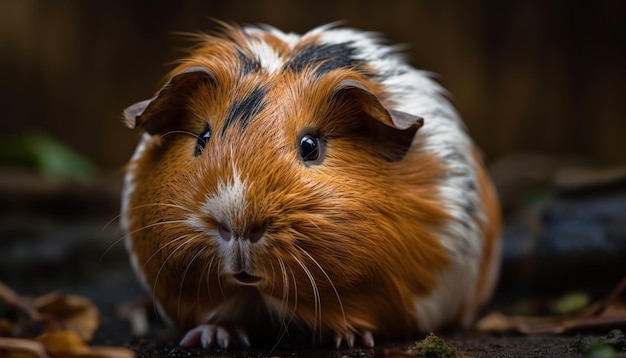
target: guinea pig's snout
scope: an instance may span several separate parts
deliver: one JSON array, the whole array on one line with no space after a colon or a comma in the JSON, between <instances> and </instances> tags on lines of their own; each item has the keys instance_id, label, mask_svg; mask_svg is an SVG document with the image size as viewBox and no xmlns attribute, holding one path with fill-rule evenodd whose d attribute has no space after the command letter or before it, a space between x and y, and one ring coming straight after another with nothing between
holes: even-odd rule
<instances>
[{"instance_id":1,"label":"guinea pig's snout","mask_svg":"<svg viewBox=\"0 0 626 358\"><path fill-rule=\"evenodd\" d=\"M219 222L218 227L218 231L222 239L227 242L234 238L235 239L249 240L251 243L255 243L259 241L266 231L267 225L264 223L248 225L245 230L235 230L228 225Z\"/></svg>"}]
</instances>

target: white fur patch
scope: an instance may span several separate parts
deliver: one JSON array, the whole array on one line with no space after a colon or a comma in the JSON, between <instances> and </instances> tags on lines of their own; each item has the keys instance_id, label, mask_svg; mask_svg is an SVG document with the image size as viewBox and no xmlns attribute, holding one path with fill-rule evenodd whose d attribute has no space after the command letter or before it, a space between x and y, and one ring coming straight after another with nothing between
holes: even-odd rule
<instances>
[{"instance_id":1,"label":"white fur patch","mask_svg":"<svg viewBox=\"0 0 626 358\"><path fill-rule=\"evenodd\" d=\"M244 219L246 211L247 203L246 197L247 189L246 184L242 181L240 176L235 169L233 172L233 180L227 183L222 181L218 183L217 191L208 195L204 203L201 208L202 213L209 215L214 218L219 222L230 227L234 227Z\"/></svg>"},{"instance_id":2,"label":"white fur patch","mask_svg":"<svg viewBox=\"0 0 626 358\"><path fill-rule=\"evenodd\" d=\"M254 40L248 41L248 45L255 55L261 66L271 74L276 74L281 70L284 63L285 59L280 56L270 45L262 41Z\"/></svg>"},{"instance_id":3,"label":"white fur patch","mask_svg":"<svg viewBox=\"0 0 626 358\"><path fill-rule=\"evenodd\" d=\"M429 296L415 298L416 318L420 330L425 332L432 331L438 328L443 324L454 322L455 319L459 317L461 309L469 302L473 302L474 294L475 280L478 268L470 262L472 260L465 260L465 262L457 262L449 269L437 276L437 285L433 291Z\"/></svg>"},{"instance_id":4,"label":"white fur patch","mask_svg":"<svg viewBox=\"0 0 626 358\"><path fill-rule=\"evenodd\" d=\"M143 273L139 266L137 257L132 248L133 235L130 231L132 216L130 212L134 209L129 207L131 198L136 186L135 179L135 173L137 170L136 160L142 155L145 149L147 140L149 139L150 135L145 133L142 137L129 163L124 179L122 195L120 221L120 225L125 235L125 246L129 255L131 265L141 283L148 292L150 291Z\"/></svg>"},{"instance_id":5,"label":"white fur patch","mask_svg":"<svg viewBox=\"0 0 626 358\"><path fill-rule=\"evenodd\" d=\"M131 213L133 209L129 207L131 198L136 186L135 179L135 173L137 170L136 160L142 156L147 142L151 136L146 133L144 133L129 163L124 179L122 194L120 221L120 225L125 235L125 246L129 255L131 266L142 285L147 292L153 292L148 284L145 276L139 264L137 256L132 250L133 234L130 230L132 223L132 217ZM172 321L163 308L157 297L152 296L154 303L160 315L170 326L174 326Z\"/></svg>"}]
</instances>

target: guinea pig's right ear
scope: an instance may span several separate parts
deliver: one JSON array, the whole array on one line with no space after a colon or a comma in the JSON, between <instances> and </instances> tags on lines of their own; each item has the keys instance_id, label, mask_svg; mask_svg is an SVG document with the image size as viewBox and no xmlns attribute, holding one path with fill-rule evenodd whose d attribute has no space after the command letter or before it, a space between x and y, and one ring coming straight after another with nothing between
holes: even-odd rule
<instances>
[{"instance_id":1,"label":"guinea pig's right ear","mask_svg":"<svg viewBox=\"0 0 626 358\"><path fill-rule=\"evenodd\" d=\"M385 107L376 95L360 83L354 80L349 79L342 81L336 86L332 96L333 99L342 99L357 106L367 115L360 117L362 130L360 134L366 136L368 140L376 146L381 156L389 161L397 161L402 159L408 151L419 128L423 126L424 121L422 117Z\"/></svg>"},{"instance_id":2,"label":"guinea pig's right ear","mask_svg":"<svg viewBox=\"0 0 626 358\"><path fill-rule=\"evenodd\" d=\"M155 97L134 104L125 109L123 113L124 123L130 128L141 128L149 134L163 133L173 129L180 118L184 113L187 99L202 83L212 83L216 80L214 74L205 68L199 66L195 66L174 75Z\"/></svg>"}]
</instances>

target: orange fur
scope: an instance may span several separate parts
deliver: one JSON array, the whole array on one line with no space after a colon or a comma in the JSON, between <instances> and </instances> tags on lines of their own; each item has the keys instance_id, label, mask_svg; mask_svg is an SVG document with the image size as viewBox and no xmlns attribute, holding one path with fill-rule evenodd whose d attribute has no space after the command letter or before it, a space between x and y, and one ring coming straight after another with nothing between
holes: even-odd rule
<instances>
[{"instance_id":1,"label":"orange fur","mask_svg":"<svg viewBox=\"0 0 626 358\"><path fill-rule=\"evenodd\" d=\"M331 99L337 84L346 79L356 80L379 98L384 106L394 105L382 86L354 69L338 69L318 78L311 68L301 73L281 72L272 76L262 71L242 75L236 66L238 51L246 51L246 38L234 27L224 37L201 37L199 46L173 70L169 77L198 65L211 71L216 82L203 82L180 104L186 113L172 125L177 130L154 134L145 141L145 148L129 167L134 187L128 198L130 249L137 259L137 268L155 299L177 327L186 331L208 320L219 325L254 327L266 309L281 322L293 320L317 333L325 331L341 334L370 331L382 336L397 337L416 332L420 323L414 304L416 297L428 296L438 284L439 274L449 268L453 259L439 241L438 232L451 219L437 189L448 169L440 157L429 150L410 150L402 160L391 162L378 157L379 148L365 139L358 126L360 113L353 103L335 103ZM237 172L246 186L246 213L235 218L233 229L261 223L268 224L263 245L256 245L250 264L262 281L254 286L242 285L228 277L215 237L208 233L217 231L218 221L202 211L208 195L218 195L219 183L233 184ZM483 209L488 220L479 225L485 236L475 306L465 308L473 313L486 298L492 284L488 272L494 269L499 228L497 203L482 164L477 171ZM235 126L219 136L230 106L260 85L267 89L266 104L244 130ZM299 134L312 127L327 138L326 156L322 165L306 166L299 161L296 148ZM192 156L197 136L208 122L215 130L201 157ZM260 37L280 54L290 50L279 38L268 33ZM186 222L192 216L206 228L206 233L189 227Z\"/></svg>"}]
</instances>

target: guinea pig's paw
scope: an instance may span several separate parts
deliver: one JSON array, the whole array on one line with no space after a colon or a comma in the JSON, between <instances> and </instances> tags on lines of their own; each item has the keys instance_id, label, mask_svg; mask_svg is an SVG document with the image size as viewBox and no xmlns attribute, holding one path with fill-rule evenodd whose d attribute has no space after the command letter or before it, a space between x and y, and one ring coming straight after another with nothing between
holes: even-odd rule
<instances>
[{"instance_id":1,"label":"guinea pig's paw","mask_svg":"<svg viewBox=\"0 0 626 358\"><path fill-rule=\"evenodd\" d=\"M345 340L347 344L350 349L354 348L357 337L361 345L365 348L374 348L374 339L372 333L369 331L364 331L363 333L357 334L353 332L349 332L345 334L335 334L335 342L336 348L339 348L344 340Z\"/></svg>"},{"instance_id":2,"label":"guinea pig's paw","mask_svg":"<svg viewBox=\"0 0 626 358\"><path fill-rule=\"evenodd\" d=\"M231 332L222 326L211 324L202 324L188 331L180 341L180 345L186 347L193 347L200 346L206 349L211 348L216 344L221 348L226 349L230 347L232 342L232 337ZM236 329L232 331L236 334L239 343L245 347L250 347L250 341L246 332L241 329Z\"/></svg>"}]
</instances>

